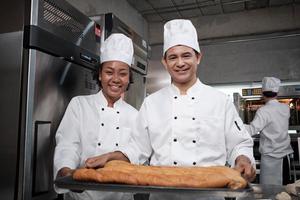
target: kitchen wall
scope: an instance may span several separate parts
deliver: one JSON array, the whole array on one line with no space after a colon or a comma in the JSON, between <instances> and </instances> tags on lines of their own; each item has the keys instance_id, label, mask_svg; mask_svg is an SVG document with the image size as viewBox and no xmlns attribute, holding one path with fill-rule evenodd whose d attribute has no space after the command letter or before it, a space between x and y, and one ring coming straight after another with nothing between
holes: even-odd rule
<instances>
[{"instance_id":1,"label":"kitchen wall","mask_svg":"<svg viewBox=\"0 0 300 200\"><path fill-rule=\"evenodd\" d=\"M203 53L203 58L198 70L198 75L202 81L208 84L221 84L236 83L259 82L263 76L276 76L286 81L300 81L300 4L293 6L285 6L254 10L240 13L235 13L223 15L205 16L191 20L197 28L201 49ZM150 44L152 48L152 57L149 64L149 74L147 78L147 92L151 93L166 85L170 80L169 76L160 62L162 54L163 30L163 24L159 23L151 23L149 26L149 34Z\"/></svg>"}]
</instances>

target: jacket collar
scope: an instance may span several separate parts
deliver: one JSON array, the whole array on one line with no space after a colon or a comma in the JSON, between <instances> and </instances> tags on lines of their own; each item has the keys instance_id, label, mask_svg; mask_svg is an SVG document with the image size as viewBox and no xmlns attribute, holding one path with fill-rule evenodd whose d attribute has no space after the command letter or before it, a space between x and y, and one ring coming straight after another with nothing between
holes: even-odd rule
<instances>
[{"instance_id":1,"label":"jacket collar","mask_svg":"<svg viewBox=\"0 0 300 200\"><path fill-rule=\"evenodd\" d=\"M198 78L197 80L187 91L187 95L190 96L195 96L199 95L199 91L200 93L203 89L204 85ZM178 87L173 84L171 84L170 88L173 95L180 95L180 89L179 91Z\"/></svg>"},{"instance_id":2,"label":"jacket collar","mask_svg":"<svg viewBox=\"0 0 300 200\"><path fill-rule=\"evenodd\" d=\"M276 99L272 99L270 100L265 104L271 104L278 103L278 100Z\"/></svg>"},{"instance_id":3,"label":"jacket collar","mask_svg":"<svg viewBox=\"0 0 300 200\"><path fill-rule=\"evenodd\" d=\"M96 95L96 101L98 106L106 107L108 106L108 102L103 93L101 89ZM123 103L123 101L121 97L120 99L115 102L113 106L114 106L114 108L118 109Z\"/></svg>"}]
</instances>

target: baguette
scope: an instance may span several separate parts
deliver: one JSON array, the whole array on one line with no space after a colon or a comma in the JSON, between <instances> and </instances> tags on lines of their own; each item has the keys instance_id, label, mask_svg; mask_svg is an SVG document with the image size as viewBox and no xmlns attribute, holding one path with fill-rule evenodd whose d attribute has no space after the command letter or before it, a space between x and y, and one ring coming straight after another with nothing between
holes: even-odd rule
<instances>
[{"instance_id":1,"label":"baguette","mask_svg":"<svg viewBox=\"0 0 300 200\"><path fill-rule=\"evenodd\" d=\"M241 176L239 172L226 166L202 167L176 167L154 166L133 165L124 161L118 161L114 160L107 163L104 168L94 169L76 169L72 177L76 180L85 181L94 181L102 183L118 183L136 185L144 185L174 187L208 188L220 188L227 187L233 189L246 188L247 182Z\"/></svg>"}]
</instances>

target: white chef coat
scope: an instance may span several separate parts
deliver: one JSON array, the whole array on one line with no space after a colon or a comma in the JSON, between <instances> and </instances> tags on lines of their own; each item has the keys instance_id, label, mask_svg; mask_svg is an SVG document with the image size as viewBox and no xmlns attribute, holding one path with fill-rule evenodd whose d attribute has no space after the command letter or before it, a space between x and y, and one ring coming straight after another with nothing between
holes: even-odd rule
<instances>
[{"instance_id":1,"label":"white chef coat","mask_svg":"<svg viewBox=\"0 0 300 200\"><path fill-rule=\"evenodd\" d=\"M92 95L75 97L70 101L56 134L56 145L54 157L54 177L56 177L58 171L63 167L68 167L72 169L83 167L87 158L118 150L120 147L128 145L130 139L131 127L137 115L137 110L125 102L121 99L114 103L114 108L108 107L108 103L101 90L99 93ZM116 193L92 191L86 191L82 193L74 193L70 192L66 197L70 199L91 199L95 200L106 199L121 199L124 195L121 193ZM62 193L67 191L56 188L57 193Z\"/></svg>"},{"instance_id":2,"label":"white chef coat","mask_svg":"<svg viewBox=\"0 0 300 200\"><path fill-rule=\"evenodd\" d=\"M246 125L247 131L252 135L259 134L257 133L261 132L260 137L260 141L259 150L261 154L266 155L277 158L281 158L288 154L293 153L293 150L290 144L290 138L288 133L290 112L288 105L280 103L275 99L268 101L265 105L258 109L253 120L250 125Z\"/></svg>"},{"instance_id":3,"label":"white chef coat","mask_svg":"<svg viewBox=\"0 0 300 200\"><path fill-rule=\"evenodd\" d=\"M275 99L272 100L268 101L265 105L258 109L253 120L250 124L245 126L247 130L251 135L260 134L260 141L259 150L261 154L260 173L260 184L269 184L282 185L282 169L283 157L294 152L290 144L290 139L288 131L290 112L288 105L280 103ZM276 175L274 178L274 173Z\"/></svg>"},{"instance_id":4,"label":"white chef coat","mask_svg":"<svg viewBox=\"0 0 300 200\"><path fill-rule=\"evenodd\" d=\"M249 157L253 165L255 162L253 156L253 143L252 139L246 131L240 118L237 113L233 104L229 98L224 94L211 87L203 84L199 80L187 91L187 95L181 95L179 90L174 84L164 88L148 96L144 101L137 118L137 122L134 128L133 134L135 143L120 149L127 156L132 163L142 164L150 158L150 165L201 166L225 165L227 160L230 165L234 166L236 157L242 155Z\"/></svg>"}]
</instances>

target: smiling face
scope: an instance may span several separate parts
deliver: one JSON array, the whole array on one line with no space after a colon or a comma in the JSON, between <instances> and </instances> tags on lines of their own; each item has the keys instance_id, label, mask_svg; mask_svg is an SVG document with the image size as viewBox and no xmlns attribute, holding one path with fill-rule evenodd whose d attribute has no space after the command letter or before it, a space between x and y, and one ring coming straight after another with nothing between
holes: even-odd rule
<instances>
[{"instance_id":1,"label":"smiling face","mask_svg":"<svg viewBox=\"0 0 300 200\"><path fill-rule=\"evenodd\" d=\"M127 87L129 83L129 66L125 63L118 61L107 61L102 64L102 69L99 73L99 80L101 81L102 89L103 93L107 100L109 104L113 105L113 103L117 101L121 96L123 92L125 92Z\"/></svg>"},{"instance_id":2,"label":"smiling face","mask_svg":"<svg viewBox=\"0 0 300 200\"><path fill-rule=\"evenodd\" d=\"M196 73L197 71L197 66L200 62L201 58L201 53L197 54L192 48L185 46L181 45L177 45L168 49L164 58L162 61L163 64L169 73L171 77L174 84L180 88L182 87L187 89L195 83L197 79Z\"/></svg>"}]
</instances>

